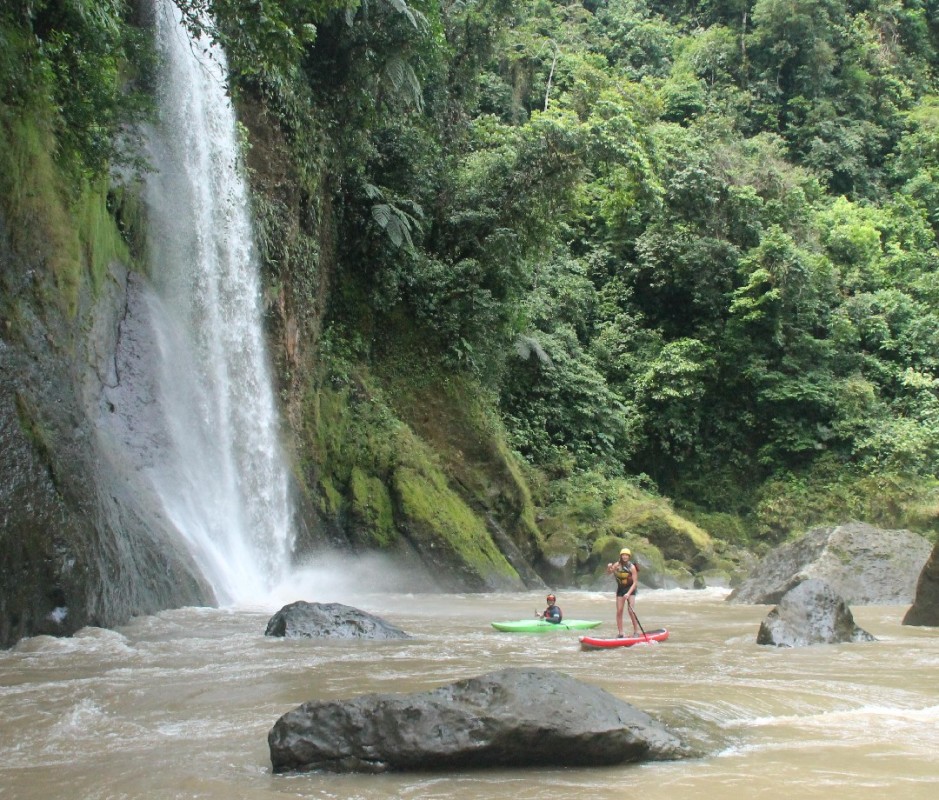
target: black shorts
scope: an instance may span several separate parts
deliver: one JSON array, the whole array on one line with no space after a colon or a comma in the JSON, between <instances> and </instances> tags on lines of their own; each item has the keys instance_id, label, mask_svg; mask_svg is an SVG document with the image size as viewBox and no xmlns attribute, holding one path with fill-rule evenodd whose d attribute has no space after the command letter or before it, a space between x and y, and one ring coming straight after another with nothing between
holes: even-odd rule
<instances>
[{"instance_id":1,"label":"black shorts","mask_svg":"<svg viewBox=\"0 0 939 800\"><path fill-rule=\"evenodd\" d=\"M617 597L625 596L629 590L631 586L618 586L616 594ZM638 586L633 593L634 597L638 591Z\"/></svg>"}]
</instances>

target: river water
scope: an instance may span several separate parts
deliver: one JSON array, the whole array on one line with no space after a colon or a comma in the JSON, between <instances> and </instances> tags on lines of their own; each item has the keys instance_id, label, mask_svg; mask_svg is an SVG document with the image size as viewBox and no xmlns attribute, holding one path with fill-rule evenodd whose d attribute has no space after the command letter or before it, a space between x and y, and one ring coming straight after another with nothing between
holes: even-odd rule
<instances>
[{"instance_id":1,"label":"river water","mask_svg":"<svg viewBox=\"0 0 939 800\"><path fill-rule=\"evenodd\" d=\"M727 605L723 589L698 591L643 591L636 608L645 629L668 627L668 642L610 651L581 652L575 633L513 634L495 632L489 621L527 617L544 604L541 593L464 595L354 594L306 599L345 603L379 615L416 636L411 640L387 642L334 642L266 639L262 632L275 608L188 608L137 619L119 630L83 629L72 639L33 638L0 655L0 796L7 798L217 798L430 799L601 800L635 793L646 800L661 798L935 798L939 789L939 630L900 626L905 606L854 607L855 621L878 638L878 642L779 650L755 645L758 626L770 607ZM603 688L666 722L683 738L705 749L704 757L676 762L589 769L530 769L382 775L272 775L265 738L278 716L306 700L348 698L367 691L404 692L423 690L507 666L553 668ZM613 633L613 593L561 592L558 601L569 618L603 619L598 635Z\"/></svg>"}]
</instances>

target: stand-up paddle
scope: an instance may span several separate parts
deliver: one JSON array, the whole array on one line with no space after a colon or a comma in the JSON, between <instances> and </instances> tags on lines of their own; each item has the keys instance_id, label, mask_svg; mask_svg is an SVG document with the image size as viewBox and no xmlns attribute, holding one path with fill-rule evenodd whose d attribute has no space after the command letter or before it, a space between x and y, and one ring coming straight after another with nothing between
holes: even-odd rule
<instances>
[{"instance_id":1,"label":"stand-up paddle","mask_svg":"<svg viewBox=\"0 0 939 800\"><path fill-rule=\"evenodd\" d=\"M644 629L639 619L634 610L632 610L632 614L640 628L647 642L649 638Z\"/></svg>"}]
</instances>

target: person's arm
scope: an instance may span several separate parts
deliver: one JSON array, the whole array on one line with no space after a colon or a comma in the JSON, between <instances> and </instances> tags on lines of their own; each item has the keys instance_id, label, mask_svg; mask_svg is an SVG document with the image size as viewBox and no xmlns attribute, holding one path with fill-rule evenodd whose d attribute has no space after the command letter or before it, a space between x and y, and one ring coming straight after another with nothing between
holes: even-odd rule
<instances>
[{"instance_id":1,"label":"person's arm","mask_svg":"<svg viewBox=\"0 0 939 800\"><path fill-rule=\"evenodd\" d=\"M638 581L638 573L635 564L630 563L630 570L631 580L629 588L626 594L627 597L633 595L637 587Z\"/></svg>"}]
</instances>

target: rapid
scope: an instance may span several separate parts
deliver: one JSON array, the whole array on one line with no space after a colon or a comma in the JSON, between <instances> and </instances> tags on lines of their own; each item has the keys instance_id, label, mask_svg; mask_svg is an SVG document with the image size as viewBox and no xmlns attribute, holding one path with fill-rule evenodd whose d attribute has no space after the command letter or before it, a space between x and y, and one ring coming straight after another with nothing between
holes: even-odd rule
<instances>
[{"instance_id":1,"label":"rapid","mask_svg":"<svg viewBox=\"0 0 939 800\"><path fill-rule=\"evenodd\" d=\"M757 627L771 607L728 605L723 589L644 591L636 607L644 628L666 626L672 634L667 642L612 651L581 652L575 633L513 634L496 632L488 622L530 616L544 604L542 594L365 594L334 583L327 596L307 594L303 599L345 603L379 615L414 635L412 640L383 642L278 641L262 634L274 608L186 608L137 619L117 630L86 628L70 639L33 638L0 655L0 795L21 800L56 798L320 798L493 800L497 798L594 800L632 794L646 798L880 798L887 793L907 799L934 798L939 780L935 754L939 748L939 631L900 625L904 606L855 606L855 620L877 638L876 642L788 649L756 646ZM552 668L596 685L665 721L675 732L702 750L702 757L684 761L592 769L535 769L380 775L272 775L266 734L280 715L306 700L347 698L366 692L412 692L508 666ZM558 601L568 617L604 620L596 633L609 636L614 627L613 592L559 592Z\"/></svg>"}]
</instances>

